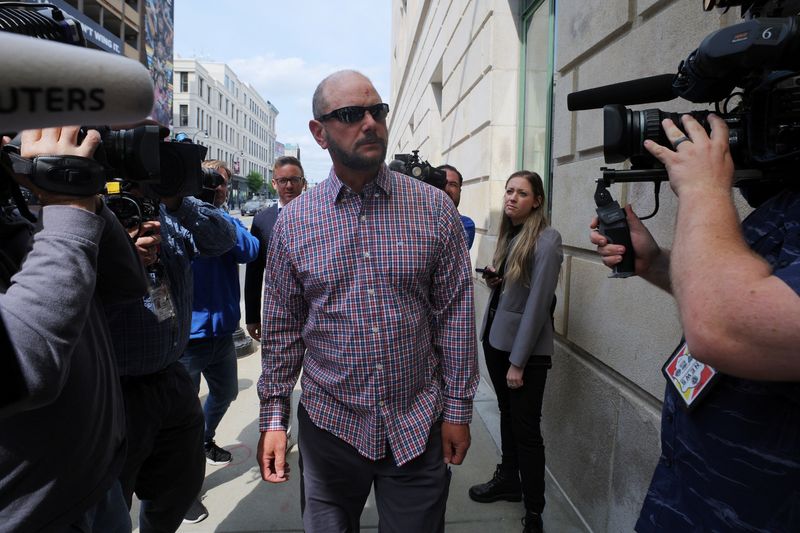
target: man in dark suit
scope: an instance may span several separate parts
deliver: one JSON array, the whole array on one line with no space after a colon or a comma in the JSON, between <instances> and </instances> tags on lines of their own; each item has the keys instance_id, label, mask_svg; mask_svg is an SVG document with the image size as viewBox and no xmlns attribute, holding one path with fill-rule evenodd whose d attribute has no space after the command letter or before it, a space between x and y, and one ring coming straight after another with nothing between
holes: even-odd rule
<instances>
[{"instance_id":1,"label":"man in dark suit","mask_svg":"<svg viewBox=\"0 0 800 533\"><path fill-rule=\"evenodd\" d=\"M278 194L278 203L258 213L252 221L251 233L258 238L260 245L259 254L256 260L247 264L245 283L245 303L246 327L251 337L260 342L261 338L261 317L262 313L261 304L266 254L271 232L281 209L300 194L304 190L306 183L302 166L297 158L290 156L281 156L274 163L272 184Z\"/></svg>"}]
</instances>

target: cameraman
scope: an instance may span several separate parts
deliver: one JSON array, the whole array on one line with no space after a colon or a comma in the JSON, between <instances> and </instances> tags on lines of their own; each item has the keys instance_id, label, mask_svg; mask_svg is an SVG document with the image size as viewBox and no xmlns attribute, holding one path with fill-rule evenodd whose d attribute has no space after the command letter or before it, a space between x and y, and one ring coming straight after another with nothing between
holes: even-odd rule
<instances>
[{"instance_id":1,"label":"cameraman","mask_svg":"<svg viewBox=\"0 0 800 533\"><path fill-rule=\"evenodd\" d=\"M694 359L719 371L689 412L676 388L668 381L662 412L662 453L636 527L637 531L716 530L800 531L800 356L800 297L800 186L778 188L740 225L731 193L734 166L730 155L727 124L717 116L710 115L711 136L689 115L682 116L685 135L669 118L662 123L673 150L648 140L644 147L667 167L671 187L679 199L673 251L661 249L630 207L626 209L636 261L636 274L675 296L688 350ZM625 249L593 231L591 239L608 267L618 264ZM747 199L765 198L766 185L762 183L741 190Z\"/></svg>"},{"instance_id":2,"label":"cameraman","mask_svg":"<svg viewBox=\"0 0 800 533\"><path fill-rule=\"evenodd\" d=\"M227 198L227 187L232 173L222 160L209 160L203 162L203 167L218 175L221 183L213 189L205 186L203 193L236 230L236 243L229 251L218 257L197 257L192 264L194 279L192 321L188 344L180 358L194 384L195 389L199 394L201 373L205 377L209 391L203 407L205 421L204 448L207 464L222 465L232 461L231 453L217 445L214 440L216 429L231 403L238 395L237 357L233 337L241 319L240 302L239 265L255 260L259 252L259 242L239 220L226 213L223 208ZM199 502L193 507L201 512L185 516L184 520L190 523L197 522L205 511Z\"/></svg>"},{"instance_id":3,"label":"cameraman","mask_svg":"<svg viewBox=\"0 0 800 533\"><path fill-rule=\"evenodd\" d=\"M148 231L141 227L136 243L142 261L149 266L150 295L132 304L109 306L107 311L118 363L126 409L129 445L129 452L120 480L129 507L134 492L141 501L139 524L142 533L176 531L201 489L205 468L203 445L204 420L194 384L178 359L185 350L191 328L193 287L192 260L200 256L218 256L228 251L236 242L236 230L218 209L193 197L161 197L159 220L148 222Z\"/></svg>"},{"instance_id":4,"label":"cameraman","mask_svg":"<svg viewBox=\"0 0 800 533\"><path fill-rule=\"evenodd\" d=\"M18 174L15 179L36 193L44 207L36 227L7 209L0 214L0 313L13 368L4 368L5 376L21 377L21 382L5 381L0 406L0 531L59 531L68 530L108 532L130 531L130 520L117 480L125 458L124 407L113 357L112 344L103 311L103 306L140 297L146 292L144 272L128 237L114 216L96 195L79 197L43 191ZM99 134L94 129L78 144L78 126L27 131L22 133L21 155L29 159L41 154L91 157L99 143Z\"/></svg>"}]
</instances>

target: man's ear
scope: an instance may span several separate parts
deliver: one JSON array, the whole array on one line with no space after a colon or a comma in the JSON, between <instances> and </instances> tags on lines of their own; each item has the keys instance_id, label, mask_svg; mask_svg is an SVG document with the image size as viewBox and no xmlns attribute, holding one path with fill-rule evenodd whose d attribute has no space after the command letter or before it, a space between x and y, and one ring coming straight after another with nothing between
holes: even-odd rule
<instances>
[{"instance_id":1,"label":"man's ear","mask_svg":"<svg viewBox=\"0 0 800 533\"><path fill-rule=\"evenodd\" d=\"M324 128L323 124L319 121L313 119L309 121L309 128L311 133L315 140L321 148L326 149L328 148L328 143L324 132Z\"/></svg>"}]
</instances>

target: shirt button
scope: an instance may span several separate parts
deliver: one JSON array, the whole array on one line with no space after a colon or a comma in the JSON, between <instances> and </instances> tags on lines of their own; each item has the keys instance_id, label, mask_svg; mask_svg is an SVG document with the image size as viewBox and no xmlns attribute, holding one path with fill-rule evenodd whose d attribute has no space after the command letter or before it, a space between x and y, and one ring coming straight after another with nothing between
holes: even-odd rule
<instances>
[{"instance_id":1,"label":"shirt button","mask_svg":"<svg viewBox=\"0 0 800 533\"><path fill-rule=\"evenodd\" d=\"M379 193L374 193L374 197L376 198L379 197Z\"/></svg>"},{"instance_id":2,"label":"shirt button","mask_svg":"<svg viewBox=\"0 0 800 533\"><path fill-rule=\"evenodd\" d=\"M672 462L670 458L664 458L663 463L667 468L671 468L672 464Z\"/></svg>"},{"instance_id":3,"label":"shirt button","mask_svg":"<svg viewBox=\"0 0 800 533\"><path fill-rule=\"evenodd\" d=\"M380 371L383 367L382 368L382 364L378 363L375 368Z\"/></svg>"},{"instance_id":4,"label":"shirt button","mask_svg":"<svg viewBox=\"0 0 800 533\"><path fill-rule=\"evenodd\" d=\"M367 290L368 295L373 296L375 295L375 290L371 288Z\"/></svg>"},{"instance_id":5,"label":"shirt button","mask_svg":"<svg viewBox=\"0 0 800 533\"><path fill-rule=\"evenodd\" d=\"M365 222L367 217L365 216L367 215L362 215L360 218L361 221L364 222Z\"/></svg>"},{"instance_id":6,"label":"shirt button","mask_svg":"<svg viewBox=\"0 0 800 533\"><path fill-rule=\"evenodd\" d=\"M371 257L371 256L370 252L367 251L366 253L365 251L363 255L365 259L366 257L367 259Z\"/></svg>"},{"instance_id":7,"label":"shirt button","mask_svg":"<svg viewBox=\"0 0 800 533\"><path fill-rule=\"evenodd\" d=\"M379 328L376 326L372 328L372 332L377 334L379 332Z\"/></svg>"},{"instance_id":8,"label":"shirt button","mask_svg":"<svg viewBox=\"0 0 800 533\"><path fill-rule=\"evenodd\" d=\"M380 406L383 407L384 407L385 403L382 399L379 403Z\"/></svg>"}]
</instances>

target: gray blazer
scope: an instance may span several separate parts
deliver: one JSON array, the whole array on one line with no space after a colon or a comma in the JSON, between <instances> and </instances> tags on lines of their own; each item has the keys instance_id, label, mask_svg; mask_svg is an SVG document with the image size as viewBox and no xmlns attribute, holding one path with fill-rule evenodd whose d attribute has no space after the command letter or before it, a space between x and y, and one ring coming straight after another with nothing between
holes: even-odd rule
<instances>
[{"instance_id":1,"label":"gray blazer","mask_svg":"<svg viewBox=\"0 0 800 533\"><path fill-rule=\"evenodd\" d=\"M530 287L526 287L520 282L503 282L496 290L501 290L498 306L491 328L488 339L491 346L499 350L510 352L510 362L517 366L524 367L531 355L541 355L552 356L554 348L554 336L550 311L563 257L561 236L554 228L548 227L539 235L535 249L530 259ZM486 336L487 311L481 330L481 339Z\"/></svg>"}]
</instances>

